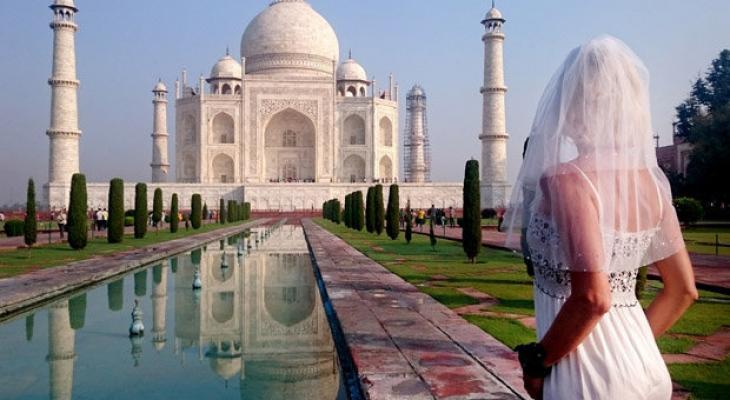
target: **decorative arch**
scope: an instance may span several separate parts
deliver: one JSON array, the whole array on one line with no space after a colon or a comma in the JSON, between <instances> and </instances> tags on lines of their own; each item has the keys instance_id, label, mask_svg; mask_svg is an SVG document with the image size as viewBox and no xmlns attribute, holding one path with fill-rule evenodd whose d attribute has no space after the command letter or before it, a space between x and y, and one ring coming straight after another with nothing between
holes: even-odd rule
<instances>
[{"instance_id":1,"label":"decorative arch","mask_svg":"<svg viewBox=\"0 0 730 400\"><path fill-rule=\"evenodd\" d=\"M366 145L366 131L365 122L363 118L358 115L353 114L346 118L344 125L344 142L348 145Z\"/></svg>"},{"instance_id":2,"label":"decorative arch","mask_svg":"<svg viewBox=\"0 0 730 400\"><path fill-rule=\"evenodd\" d=\"M264 160L266 177L267 181L314 181L316 172L316 128L309 116L291 108L286 108L272 116L265 128L265 156Z\"/></svg>"},{"instance_id":3,"label":"decorative arch","mask_svg":"<svg viewBox=\"0 0 730 400\"><path fill-rule=\"evenodd\" d=\"M241 95L241 85L236 85L234 90L234 94L237 95Z\"/></svg>"},{"instance_id":4,"label":"decorative arch","mask_svg":"<svg viewBox=\"0 0 730 400\"><path fill-rule=\"evenodd\" d=\"M393 167L391 159L387 156L383 156L379 163L379 168L380 178L388 181L393 178Z\"/></svg>"},{"instance_id":5,"label":"decorative arch","mask_svg":"<svg viewBox=\"0 0 730 400\"><path fill-rule=\"evenodd\" d=\"M360 96L362 97L366 97L366 90L364 86L363 86L361 87L360 88Z\"/></svg>"},{"instance_id":6,"label":"decorative arch","mask_svg":"<svg viewBox=\"0 0 730 400\"><path fill-rule=\"evenodd\" d=\"M352 155L348 156L343 162L342 175L342 180L346 182L363 182L366 177L366 166L365 159L358 155Z\"/></svg>"},{"instance_id":7,"label":"decorative arch","mask_svg":"<svg viewBox=\"0 0 730 400\"><path fill-rule=\"evenodd\" d=\"M230 85L228 84L224 84L222 85L221 94L225 95L229 95L232 94L232 90Z\"/></svg>"},{"instance_id":8,"label":"decorative arch","mask_svg":"<svg viewBox=\"0 0 730 400\"><path fill-rule=\"evenodd\" d=\"M213 177L212 181L218 183L233 183L235 178L234 166L234 162L232 158L226 154L219 154L213 158L212 165Z\"/></svg>"},{"instance_id":9,"label":"decorative arch","mask_svg":"<svg viewBox=\"0 0 730 400\"><path fill-rule=\"evenodd\" d=\"M222 112L216 115L213 120L212 127L212 138L211 142L215 144L231 144L235 142L235 123L233 118L231 115Z\"/></svg>"},{"instance_id":10,"label":"decorative arch","mask_svg":"<svg viewBox=\"0 0 730 400\"><path fill-rule=\"evenodd\" d=\"M234 300L235 296L233 292L220 292L213 294L212 309L212 315L216 322L223 324L227 322L233 318L234 312Z\"/></svg>"},{"instance_id":11,"label":"decorative arch","mask_svg":"<svg viewBox=\"0 0 730 400\"><path fill-rule=\"evenodd\" d=\"M182 166L183 180L190 182L194 181L196 177L197 165L196 158L192 154L188 153L183 155L182 160Z\"/></svg>"},{"instance_id":12,"label":"decorative arch","mask_svg":"<svg viewBox=\"0 0 730 400\"><path fill-rule=\"evenodd\" d=\"M390 119L386 117L381 118L379 125L381 144L387 147L393 147L393 125Z\"/></svg>"},{"instance_id":13,"label":"decorative arch","mask_svg":"<svg viewBox=\"0 0 730 400\"><path fill-rule=\"evenodd\" d=\"M357 97L357 90L355 86L350 86L347 89L345 97Z\"/></svg>"}]
</instances>

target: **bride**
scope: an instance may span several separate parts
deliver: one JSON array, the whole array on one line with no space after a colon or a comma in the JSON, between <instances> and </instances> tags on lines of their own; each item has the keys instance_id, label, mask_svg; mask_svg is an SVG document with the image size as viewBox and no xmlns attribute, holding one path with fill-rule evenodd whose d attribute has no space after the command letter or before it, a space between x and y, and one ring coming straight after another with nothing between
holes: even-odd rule
<instances>
[{"instance_id":1,"label":"bride","mask_svg":"<svg viewBox=\"0 0 730 400\"><path fill-rule=\"evenodd\" d=\"M524 162L515 188L508 217L510 244L519 245L520 231L524 228L529 256L535 268L534 289L538 342L517 347L526 389L536 399L669 399L672 394L671 380L655 340L674 324L697 297L692 269L672 202L668 181L658 166L652 141L647 68L623 42L611 37L599 37L572 51L547 87L538 108ZM635 295L638 267L654 264L661 274L664 287L647 309L643 310Z\"/></svg>"}]
</instances>

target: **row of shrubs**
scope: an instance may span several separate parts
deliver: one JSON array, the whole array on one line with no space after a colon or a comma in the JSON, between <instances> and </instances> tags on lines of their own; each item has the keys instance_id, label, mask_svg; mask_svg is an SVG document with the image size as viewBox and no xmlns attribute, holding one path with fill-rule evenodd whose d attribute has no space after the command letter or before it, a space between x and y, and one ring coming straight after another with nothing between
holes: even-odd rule
<instances>
[{"instance_id":1,"label":"row of shrubs","mask_svg":"<svg viewBox=\"0 0 730 400\"><path fill-rule=\"evenodd\" d=\"M379 184L368 189L366 198L361 191L356 191L346 195L343 208L338 198L324 202L322 208L324 218L338 224L343 223L349 228L360 231L366 228L369 233L381 234L385 230L388 236L393 240L397 239L400 231L399 222L399 188L397 184L392 184L390 188L388 205L386 210L384 205L383 186Z\"/></svg>"}]
</instances>

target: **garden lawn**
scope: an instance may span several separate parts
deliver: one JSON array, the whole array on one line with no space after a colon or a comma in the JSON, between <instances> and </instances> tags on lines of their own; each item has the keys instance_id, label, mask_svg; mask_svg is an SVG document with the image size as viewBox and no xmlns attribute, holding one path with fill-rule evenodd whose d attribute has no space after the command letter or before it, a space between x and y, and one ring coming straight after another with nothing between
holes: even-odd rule
<instances>
[{"instance_id":1,"label":"garden lawn","mask_svg":"<svg viewBox=\"0 0 730 400\"><path fill-rule=\"evenodd\" d=\"M87 247L82 250L72 250L67 243L58 243L47 245L39 245L30 250L26 249L19 249L0 251L0 278L6 278L30 272L36 270L67 264L72 262L143 247L154 244L198 234L236 225L232 224L223 225L213 223L200 226L202 227L197 230L181 228L177 233L173 234L166 230L156 231L153 227L143 239L134 239L132 234L125 235L123 243L114 244L107 243L106 237L93 239L89 239ZM249 221L237 223L242 224Z\"/></svg>"},{"instance_id":2,"label":"garden lawn","mask_svg":"<svg viewBox=\"0 0 730 400\"><path fill-rule=\"evenodd\" d=\"M484 306L479 311L488 311L489 315L465 315L465 319L479 327L511 348L519 344L534 341L536 337L534 330L526 327L516 320L514 314L521 316L534 316L532 282L526 273L521 256L510 252L483 247L475 265L467 261L460 242L439 239L435 252L431 249L428 237L424 235L414 235L411 244L406 244L403 233L394 242L385 235L377 236L364 231L358 232L322 219L316 219L317 223L344 240L361 252L390 270L446 306L453 309L478 303L475 299L460 292L458 288L472 288L489 295L497 300L497 304ZM723 326L730 326L730 296L700 290L700 298L670 331L657 341L662 353L681 353L687 351L705 336L710 335ZM712 393L730 393L730 361L698 365L671 365L670 370L674 379L683 386L692 391L694 398L714 398ZM641 302L643 306L648 305L662 287L661 282L649 281Z\"/></svg>"},{"instance_id":3,"label":"garden lawn","mask_svg":"<svg viewBox=\"0 0 730 400\"><path fill-rule=\"evenodd\" d=\"M719 243L724 245L717 248L719 255L730 256L730 228L716 227L690 227L683 230L683 235L689 251L695 253L714 255L716 250L715 244L716 238L718 234Z\"/></svg>"}]
</instances>

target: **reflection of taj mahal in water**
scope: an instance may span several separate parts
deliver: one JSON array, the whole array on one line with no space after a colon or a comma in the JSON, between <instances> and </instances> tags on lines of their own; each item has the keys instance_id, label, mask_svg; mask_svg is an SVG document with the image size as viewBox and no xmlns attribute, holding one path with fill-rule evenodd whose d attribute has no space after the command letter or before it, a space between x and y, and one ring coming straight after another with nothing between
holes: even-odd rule
<instances>
[{"instance_id":1,"label":"reflection of taj mahal in water","mask_svg":"<svg viewBox=\"0 0 730 400\"><path fill-rule=\"evenodd\" d=\"M142 339L131 339L132 355L135 363L143 362L142 341L150 341L157 351L170 350L181 363L207 360L212 371L228 384L231 379L240 379L240 398L293 399L336 399L340 388L339 367L335 347L313 273L302 229L298 227L286 226L277 231L265 242L256 247L254 229L249 239L239 239L254 248L242 256L237 256L237 241L208 245L206 250L179 257L152 269L152 291L146 292L147 271L135 273L135 295L149 294L152 310L152 328ZM54 399L71 399L76 358L74 316L82 312L69 307L70 300L64 300L49 307L49 343L50 397ZM127 309L120 280L107 286L109 306L112 311ZM174 288L174 332L166 331L166 308L168 287ZM202 289L194 292L191 287L196 270L200 272ZM168 286L169 270L174 271L174 286ZM224 251L228 267L221 267ZM197 355L197 360L185 360L192 353Z\"/></svg>"}]
</instances>

